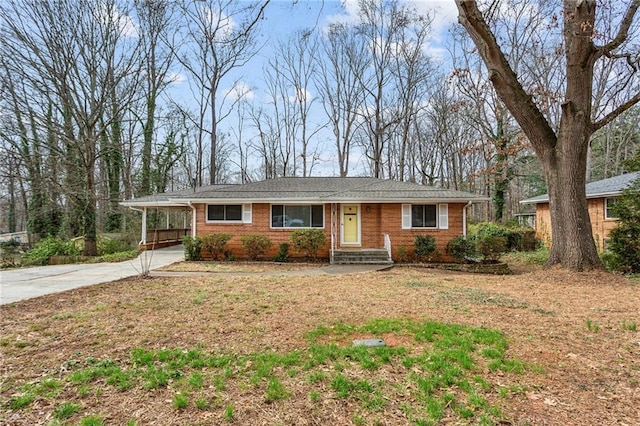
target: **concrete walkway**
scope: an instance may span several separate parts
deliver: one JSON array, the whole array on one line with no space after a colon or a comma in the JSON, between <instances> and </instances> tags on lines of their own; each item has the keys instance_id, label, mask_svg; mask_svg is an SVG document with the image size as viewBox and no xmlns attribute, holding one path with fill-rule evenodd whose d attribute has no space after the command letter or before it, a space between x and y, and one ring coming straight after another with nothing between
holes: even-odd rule
<instances>
[{"instance_id":1,"label":"concrete walkway","mask_svg":"<svg viewBox=\"0 0 640 426\"><path fill-rule=\"evenodd\" d=\"M180 261L184 259L184 251L182 245L142 252L138 258L133 260L115 263L78 264L43 266L0 271L0 304L6 304L21 300L64 291L80 287L112 281L141 274L144 265L149 265L149 269L154 269Z\"/></svg>"},{"instance_id":2,"label":"concrete walkway","mask_svg":"<svg viewBox=\"0 0 640 426\"><path fill-rule=\"evenodd\" d=\"M140 275L143 269L141 265L150 265L150 276L178 277L183 276L212 276L269 275L273 276L282 275L307 276L312 275L332 275L379 271L388 269L393 265L328 265L317 268L294 271L264 272L181 272L159 271L154 269L184 260L183 246L179 245L166 248L143 252L137 259L123 262L114 263L78 264L44 266L0 271L0 305L68 290L80 287L98 284L134 276Z\"/></svg>"}]
</instances>

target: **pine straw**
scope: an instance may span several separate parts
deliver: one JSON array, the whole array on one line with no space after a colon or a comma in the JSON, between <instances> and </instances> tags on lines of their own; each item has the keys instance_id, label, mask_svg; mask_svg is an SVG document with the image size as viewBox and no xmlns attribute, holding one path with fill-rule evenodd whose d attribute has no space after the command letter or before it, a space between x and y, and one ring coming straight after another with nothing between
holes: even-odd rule
<instances>
[{"instance_id":1,"label":"pine straw","mask_svg":"<svg viewBox=\"0 0 640 426\"><path fill-rule=\"evenodd\" d=\"M505 424L565 425L640 424L640 333L625 328L621 324L640 323L640 282L601 272L575 273L559 270L538 270L500 277L410 268L396 268L385 272L339 276L223 276L175 278L129 279L47 296L1 307L0 338L4 376L0 421L10 425L47 424L55 408L63 401L80 401L84 412L102 415L107 424L123 424L134 418L141 424L222 424L226 403L233 403L235 424L286 424L305 425L352 424L356 407L347 400L334 397L325 383L318 402L309 401L310 384L302 379L288 383L289 398L267 404L263 392L231 382L223 393L211 388L204 391L219 404L212 410L177 410L172 407L173 388L149 391L136 387L123 392L107 387L100 396L90 395L79 400L74 390L65 388L56 399L38 398L29 409L10 411L5 402L19 391L21 385L43 377L61 375L67 362L92 356L99 359L128 360L133 348L200 348L207 353L244 354L271 349L281 353L309 346L303 335L319 326L340 323L362 325L375 318L399 318L440 321L499 329L509 338L508 356L540 367L513 378L497 372L486 378L496 387L509 386L508 397L496 397L490 402L502 408ZM374 416L378 424L407 425L400 396ZM401 385L403 378L389 365L378 374ZM412 345L401 336L387 335L390 345ZM454 421L445 417L444 425ZM75 425L80 417L71 417Z\"/></svg>"}]
</instances>

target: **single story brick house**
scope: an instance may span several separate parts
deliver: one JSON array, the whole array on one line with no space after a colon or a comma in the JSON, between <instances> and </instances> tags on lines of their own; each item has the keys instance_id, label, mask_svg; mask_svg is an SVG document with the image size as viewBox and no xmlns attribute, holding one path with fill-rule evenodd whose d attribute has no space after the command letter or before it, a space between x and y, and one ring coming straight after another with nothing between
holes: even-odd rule
<instances>
[{"instance_id":1,"label":"single story brick house","mask_svg":"<svg viewBox=\"0 0 640 426\"><path fill-rule=\"evenodd\" d=\"M319 255L333 261L335 253L342 250L361 251L372 249L383 251L387 260L396 259L401 249L412 255L415 235L428 234L435 238L438 252L444 257L447 243L457 236L466 235L468 207L474 203L487 202L488 198L465 192L431 187L413 183L365 177L284 177L243 184L214 185L197 189L161 194L124 201L120 204L143 212L142 246L147 244L146 215L149 209L185 209L190 212L189 227L184 228L192 237L212 233L224 233L234 235L227 246L237 258L245 257L240 240L241 235L254 234L267 235L273 244L267 256L275 256L279 243L288 242L292 231L302 228L318 228L324 230L328 243Z\"/></svg>"},{"instance_id":2,"label":"single story brick house","mask_svg":"<svg viewBox=\"0 0 640 426\"><path fill-rule=\"evenodd\" d=\"M623 190L629 186L632 182L640 177L640 172L633 172L589 183L585 187L589 214L592 226L592 232L594 240L599 251L605 251L610 231L616 226L617 220L611 209ZM549 202L549 194L544 194L520 201L523 205L535 205L536 211L535 225L536 237L542 241L549 247L552 241Z\"/></svg>"}]
</instances>

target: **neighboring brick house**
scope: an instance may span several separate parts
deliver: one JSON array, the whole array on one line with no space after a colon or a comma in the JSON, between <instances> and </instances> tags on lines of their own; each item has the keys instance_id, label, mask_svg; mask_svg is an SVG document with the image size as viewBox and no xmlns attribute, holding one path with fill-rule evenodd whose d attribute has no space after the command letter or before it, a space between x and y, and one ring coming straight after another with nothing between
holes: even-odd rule
<instances>
[{"instance_id":1,"label":"neighboring brick house","mask_svg":"<svg viewBox=\"0 0 640 426\"><path fill-rule=\"evenodd\" d=\"M635 172L589 183L585 187L589 214L592 226L592 232L594 240L599 251L605 250L610 231L617 225L617 219L611 209L617 198L634 180L640 178L640 172ZM536 211L535 227L537 238L544 242L546 246L550 247L552 239L549 204L549 195L545 194L520 201L521 204L535 205Z\"/></svg>"},{"instance_id":2,"label":"neighboring brick house","mask_svg":"<svg viewBox=\"0 0 640 426\"><path fill-rule=\"evenodd\" d=\"M296 228L319 228L324 230L328 243L320 253L321 257L333 259L335 251L346 250L385 249L390 258L397 259L401 246L411 256L416 234L428 234L434 236L439 254L446 259L446 245L453 238L466 234L467 209L472 203L487 202L487 198L464 192L425 186L413 183L362 177L285 177L244 184L216 185L191 191L163 194L125 201L120 204L143 211L143 225L148 208L191 208L190 233L195 236L211 233L224 233L234 235L227 247L239 258L245 257L239 237L248 234L266 235L274 243L267 256L274 256L280 243L289 242L290 235ZM146 229L143 229L141 244L146 244Z\"/></svg>"}]
</instances>

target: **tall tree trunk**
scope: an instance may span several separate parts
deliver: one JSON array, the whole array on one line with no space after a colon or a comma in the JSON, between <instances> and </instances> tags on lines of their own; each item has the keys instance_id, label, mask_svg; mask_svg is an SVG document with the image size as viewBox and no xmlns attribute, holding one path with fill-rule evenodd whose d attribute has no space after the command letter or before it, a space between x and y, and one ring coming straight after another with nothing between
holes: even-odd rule
<instances>
[{"instance_id":1,"label":"tall tree trunk","mask_svg":"<svg viewBox=\"0 0 640 426\"><path fill-rule=\"evenodd\" d=\"M618 32L611 37L606 45L596 46L595 39L606 39L606 35L596 34L596 0L579 1L565 0L563 4L563 26L562 31L566 64L565 77L566 87L561 106L562 112L557 132L551 126L536 104L532 95L526 92L500 47L475 0L455 0L459 13L459 21L465 28L473 40L489 72L489 78L501 99L511 112L530 141L544 169L549 189L552 236L552 248L548 265L559 264L572 270L585 270L603 267L593 239L585 192L587 155L590 137L594 131L605 125L640 101L640 92L630 96L626 101L617 103L617 107L604 113L604 118L592 123L592 102L594 67L596 60L603 58L609 60L637 58L637 52L622 56L619 49L628 38L640 1L635 1L629 4L619 24ZM628 84L631 78L621 77L621 84Z\"/></svg>"},{"instance_id":2,"label":"tall tree trunk","mask_svg":"<svg viewBox=\"0 0 640 426\"><path fill-rule=\"evenodd\" d=\"M96 153L95 136L93 130L88 130L86 135L85 154L85 187L83 192L82 201L83 210L82 220L84 236L84 246L83 255L88 256L97 256L97 225L96 216L97 212L96 205L95 171L96 157Z\"/></svg>"}]
</instances>

